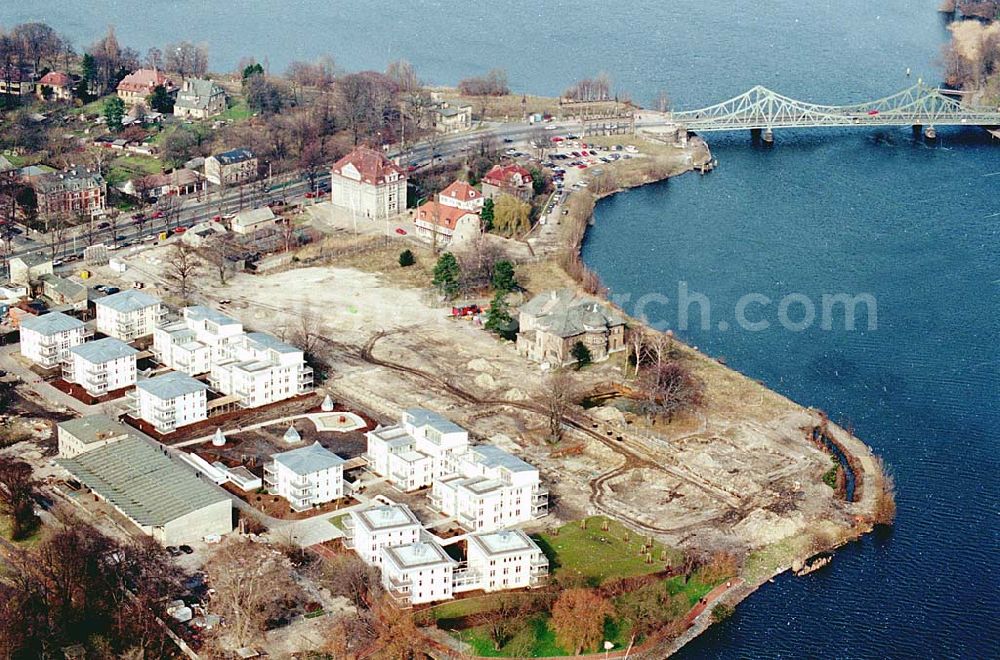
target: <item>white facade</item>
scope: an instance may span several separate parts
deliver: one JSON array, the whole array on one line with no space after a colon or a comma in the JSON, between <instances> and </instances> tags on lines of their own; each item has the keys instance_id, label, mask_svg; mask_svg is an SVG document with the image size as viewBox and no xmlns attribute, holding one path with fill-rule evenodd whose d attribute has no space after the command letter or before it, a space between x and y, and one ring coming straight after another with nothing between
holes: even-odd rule
<instances>
[{"instance_id":1,"label":"white facade","mask_svg":"<svg viewBox=\"0 0 1000 660\"><path fill-rule=\"evenodd\" d=\"M345 209L358 216L381 219L394 216L406 209L406 175L400 167L388 159L382 152L365 147L358 147L335 164L331 170L331 201L334 206Z\"/></svg>"},{"instance_id":2,"label":"white facade","mask_svg":"<svg viewBox=\"0 0 1000 660\"><path fill-rule=\"evenodd\" d=\"M160 325L153 331L153 352L159 362L172 369L192 375L210 372L213 364L230 359L233 353L233 347L241 341L244 335L242 324L205 306L191 306L183 309L181 319Z\"/></svg>"},{"instance_id":3,"label":"white facade","mask_svg":"<svg viewBox=\"0 0 1000 660\"><path fill-rule=\"evenodd\" d=\"M129 289L95 301L97 330L106 335L126 341L130 341L153 334L154 330L163 319L166 311L159 299L138 290Z\"/></svg>"},{"instance_id":4,"label":"white facade","mask_svg":"<svg viewBox=\"0 0 1000 660\"><path fill-rule=\"evenodd\" d=\"M97 396L132 386L136 383L136 356L139 352L119 339L109 337L70 348L63 366L63 376L66 381L78 384L93 396Z\"/></svg>"},{"instance_id":5,"label":"white facade","mask_svg":"<svg viewBox=\"0 0 1000 660\"><path fill-rule=\"evenodd\" d=\"M548 508L548 492L541 486L538 470L523 460L497 447L490 445L478 445L453 458L448 466L450 474L433 482L431 501L434 507L447 515L456 517L461 524L472 531L488 532L502 529L546 515Z\"/></svg>"},{"instance_id":6,"label":"white facade","mask_svg":"<svg viewBox=\"0 0 1000 660\"><path fill-rule=\"evenodd\" d=\"M313 370L305 364L303 351L264 333L255 332L246 334L231 344L229 358L212 364L210 380L214 387L225 394L238 396L240 406L247 408L259 407L306 393L312 389Z\"/></svg>"},{"instance_id":7,"label":"white facade","mask_svg":"<svg viewBox=\"0 0 1000 660\"><path fill-rule=\"evenodd\" d=\"M58 453L60 457L71 458L88 451L96 449L133 435L136 431L116 420L104 415L93 415L85 417L71 419L57 424L57 431Z\"/></svg>"},{"instance_id":8,"label":"white facade","mask_svg":"<svg viewBox=\"0 0 1000 660\"><path fill-rule=\"evenodd\" d=\"M25 316L20 323L20 354L43 368L53 368L63 363L67 356L69 349L84 343L85 327L83 322L60 312L52 312L41 316Z\"/></svg>"},{"instance_id":9,"label":"white facade","mask_svg":"<svg viewBox=\"0 0 1000 660\"><path fill-rule=\"evenodd\" d=\"M449 455L463 453L468 447L468 432L439 414L423 409L412 409L403 413L401 424L377 429L367 433L368 444L367 449L369 467L379 475L387 477L389 481L404 491L410 491L431 485L434 480L448 474L446 459Z\"/></svg>"},{"instance_id":10,"label":"white facade","mask_svg":"<svg viewBox=\"0 0 1000 660\"><path fill-rule=\"evenodd\" d=\"M351 511L344 520L345 526L344 542L346 547L354 549L362 560L371 565L378 566L382 565L382 548L413 544L419 540L423 528L408 506L401 504L391 504L371 507L360 511Z\"/></svg>"},{"instance_id":11,"label":"white facade","mask_svg":"<svg viewBox=\"0 0 1000 660\"><path fill-rule=\"evenodd\" d=\"M130 414L153 425L157 432L167 434L181 427L207 419L207 385L179 372L171 372L151 379L138 382L135 390L128 395Z\"/></svg>"},{"instance_id":12,"label":"white facade","mask_svg":"<svg viewBox=\"0 0 1000 660\"><path fill-rule=\"evenodd\" d=\"M293 511L303 511L313 506L343 498L343 465L345 461L316 442L312 445L274 455L271 463L265 466L265 482L269 490L288 499Z\"/></svg>"},{"instance_id":13,"label":"white facade","mask_svg":"<svg viewBox=\"0 0 1000 660\"><path fill-rule=\"evenodd\" d=\"M490 533L468 535L467 548L467 583L475 584L475 588L488 592L510 589L538 587L543 584L548 574L548 561L541 549L521 530L506 530Z\"/></svg>"},{"instance_id":14,"label":"white facade","mask_svg":"<svg viewBox=\"0 0 1000 660\"><path fill-rule=\"evenodd\" d=\"M457 562L448 556L438 544L430 540L425 540L402 546L387 547L382 549L382 585L397 604L407 606L449 599L453 598L453 575Z\"/></svg>"}]
</instances>

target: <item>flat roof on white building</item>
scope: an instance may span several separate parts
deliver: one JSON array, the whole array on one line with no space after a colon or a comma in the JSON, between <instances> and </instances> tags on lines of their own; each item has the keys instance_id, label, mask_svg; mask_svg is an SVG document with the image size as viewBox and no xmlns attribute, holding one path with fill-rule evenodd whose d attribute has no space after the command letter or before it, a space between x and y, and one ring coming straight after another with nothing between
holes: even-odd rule
<instances>
[{"instance_id":1,"label":"flat roof on white building","mask_svg":"<svg viewBox=\"0 0 1000 660\"><path fill-rule=\"evenodd\" d=\"M49 336L63 332L69 331L84 327L84 323L77 319L61 312L52 312L38 316L25 316L20 323L20 328L30 330L45 336Z\"/></svg>"},{"instance_id":2,"label":"flat roof on white building","mask_svg":"<svg viewBox=\"0 0 1000 660\"><path fill-rule=\"evenodd\" d=\"M540 550L536 544L522 531L517 529L512 529L494 532L468 535L467 540L474 544L487 555L497 555L528 550Z\"/></svg>"},{"instance_id":3,"label":"flat roof on white building","mask_svg":"<svg viewBox=\"0 0 1000 660\"><path fill-rule=\"evenodd\" d=\"M442 433L464 432L464 429L442 415L438 413L422 408L413 408L405 411L410 423L418 427L429 426Z\"/></svg>"},{"instance_id":4,"label":"flat roof on white building","mask_svg":"<svg viewBox=\"0 0 1000 660\"><path fill-rule=\"evenodd\" d=\"M408 507L402 504L376 506L360 511L356 515L369 530L376 531L405 526L416 525L420 526L420 522Z\"/></svg>"},{"instance_id":5,"label":"flat roof on white building","mask_svg":"<svg viewBox=\"0 0 1000 660\"><path fill-rule=\"evenodd\" d=\"M344 464L345 460L325 448L319 442L315 442L311 445L273 455L273 460L298 475L306 475L321 471Z\"/></svg>"},{"instance_id":6,"label":"flat roof on white building","mask_svg":"<svg viewBox=\"0 0 1000 660\"><path fill-rule=\"evenodd\" d=\"M107 307L121 313L125 313L135 311L162 303L159 299L144 292L133 289L126 289L126 290L101 298L95 301L95 305Z\"/></svg>"},{"instance_id":7,"label":"flat roof on white building","mask_svg":"<svg viewBox=\"0 0 1000 660\"><path fill-rule=\"evenodd\" d=\"M117 338L109 337L78 345L70 348L69 352L76 355L93 364L99 364L139 354L138 350Z\"/></svg>"},{"instance_id":8,"label":"flat roof on white building","mask_svg":"<svg viewBox=\"0 0 1000 660\"><path fill-rule=\"evenodd\" d=\"M192 393L207 390L208 386L202 382L187 375L177 372L169 372L160 376L138 382L136 387L162 400L172 399Z\"/></svg>"},{"instance_id":9,"label":"flat roof on white building","mask_svg":"<svg viewBox=\"0 0 1000 660\"><path fill-rule=\"evenodd\" d=\"M446 564L457 564L438 544L432 541L418 541L408 545L382 548L386 556L399 568L406 569Z\"/></svg>"},{"instance_id":10,"label":"flat roof on white building","mask_svg":"<svg viewBox=\"0 0 1000 660\"><path fill-rule=\"evenodd\" d=\"M469 450L475 457L476 462L489 467L502 467L514 472L533 471L537 471L537 468L518 457L498 447L491 445L477 445L469 448Z\"/></svg>"}]
</instances>

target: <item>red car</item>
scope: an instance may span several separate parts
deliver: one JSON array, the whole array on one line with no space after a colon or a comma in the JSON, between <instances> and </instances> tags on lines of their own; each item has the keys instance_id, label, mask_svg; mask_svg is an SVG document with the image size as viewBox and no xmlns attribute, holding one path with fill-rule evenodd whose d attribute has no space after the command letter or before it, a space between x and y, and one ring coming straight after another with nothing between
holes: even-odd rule
<instances>
[{"instance_id":1,"label":"red car","mask_svg":"<svg viewBox=\"0 0 1000 660\"><path fill-rule=\"evenodd\" d=\"M583 169L587 169L588 166L585 164L582 164L578 165L578 168L582 170Z\"/></svg>"},{"instance_id":2,"label":"red car","mask_svg":"<svg viewBox=\"0 0 1000 660\"><path fill-rule=\"evenodd\" d=\"M404 229L400 228L396 228L395 231L397 234L402 235L406 235L407 233Z\"/></svg>"},{"instance_id":3,"label":"red car","mask_svg":"<svg viewBox=\"0 0 1000 660\"><path fill-rule=\"evenodd\" d=\"M564 141L564 138L559 136L555 136L551 138L551 142L558 143Z\"/></svg>"},{"instance_id":4,"label":"red car","mask_svg":"<svg viewBox=\"0 0 1000 660\"><path fill-rule=\"evenodd\" d=\"M173 232L175 234L181 234L187 231L187 228L183 226L179 226L175 228L174 227Z\"/></svg>"},{"instance_id":5,"label":"red car","mask_svg":"<svg viewBox=\"0 0 1000 660\"><path fill-rule=\"evenodd\" d=\"M159 210L154 212L151 216L151 218L156 219L160 219L164 217L164 212Z\"/></svg>"},{"instance_id":6,"label":"red car","mask_svg":"<svg viewBox=\"0 0 1000 660\"><path fill-rule=\"evenodd\" d=\"M868 113L868 115L873 116L878 115L880 111L876 110L870 110Z\"/></svg>"},{"instance_id":7,"label":"red car","mask_svg":"<svg viewBox=\"0 0 1000 660\"><path fill-rule=\"evenodd\" d=\"M313 192L308 192L304 195L306 199L312 199L317 197L317 193Z\"/></svg>"},{"instance_id":8,"label":"red car","mask_svg":"<svg viewBox=\"0 0 1000 660\"><path fill-rule=\"evenodd\" d=\"M221 216L219 215L215 215L210 219L214 222L221 222L222 220Z\"/></svg>"}]
</instances>

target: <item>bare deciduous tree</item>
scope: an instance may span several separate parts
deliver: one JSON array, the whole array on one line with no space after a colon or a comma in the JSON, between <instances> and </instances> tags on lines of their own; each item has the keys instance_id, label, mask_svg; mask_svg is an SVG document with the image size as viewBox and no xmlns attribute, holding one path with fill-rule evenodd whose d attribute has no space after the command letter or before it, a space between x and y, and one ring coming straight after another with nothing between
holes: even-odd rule
<instances>
[{"instance_id":1,"label":"bare deciduous tree","mask_svg":"<svg viewBox=\"0 0 1000 660\"><path fill-rule=\"evenodd\" d=\"M205 569L211 580L215 592L211 600L211 606L226 619L226 626L218 632L228 636L236 648L255 642L264 631L266 622L280 614L283 605L295 598L299 590L292 576L292 569L286 557L279 552L264 545L236 539L229 539L217 548L206 564Z\"/></svg>"},{"instance_id":2,"label":"bare deciduous tree","mask_svg":"<svg viewBox=\"0 0 1000 660\"><path fill-rule=\"evenodd\" d=\"M489 597L487 606L480 613L473 616L474 625L483 627L489 636L494 645L494 650L499 650L506 645L523 625L529 611L523 594L517 593L502 592Z\"/></svg>"},{"instance_id":3,"label":"bare deciduous tree","mask_svg":"<svg viewBox=\"0 0 1000 660\"><path fill-rule=\"evenodd\" d=\"M556 444L562 440L564 433L563 420L574 405L575 393L575 385L570 375L564 371L555 371L546 378L543 388L539 393L539 399L543 406L548 421L549 441Z\"/></svg>"},{"instance_id":4,"label":"bare deciduous tree","mask_svg":"<svg viewBox=\"0 0 1000 660\"><path fill-rule=\"evenodd\" d=\"M165 278L177 286L179 295L184 304L189 303L189 289L192 279L201 272L202 262L195 250L190 246L182 242L178 242L171 246L165 267Z\"/></svg>"},{"instance_id":5,"label":"bare deciduous tree","mask_svg":"<svg viewBox=\"0 0 1000 660\"><path fill-rule=\"evenodd\" d=\"M640 381L645 397L642 406L649 416L664 415L669 423L677 412L698 405L703 401L704 384L691 372L688 366L679 360L670 359L643 370Z\"/></svg>"}]
</instances>

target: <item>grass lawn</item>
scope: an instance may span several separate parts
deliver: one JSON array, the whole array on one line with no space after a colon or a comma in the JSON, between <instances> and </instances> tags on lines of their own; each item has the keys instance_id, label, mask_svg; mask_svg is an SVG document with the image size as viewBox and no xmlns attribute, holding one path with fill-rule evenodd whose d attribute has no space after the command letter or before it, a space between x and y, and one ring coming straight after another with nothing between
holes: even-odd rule
<instances>
[{"instance_id":1,"label":"grass lawn","mask_svg":"<svg viewBox=\"0 0 1000 660\"><path fill-rule=\"evenodd\" d=\"M236 121L243 121L249 119L253 114L243 98L234 99L234 104L224 112L219 115L216 119Z\"/></svg>"},{"instance_id":2,"label":"grass lawn","mask_svg":"<svg viewBox=\"0 0 1000 660\"><path fill-rule=\"evenodd\" d=\"M135 155L122 155L111 162L107 178L108 182L113 185L120 183L133 177L148 174L155 174L162 171L162 161L149 156Z\"/></svg>"},{"instance_id":3,"label":"grass lawn","mask_svg":"<svg viewBox=\"0 0 1000 660\"><path fill-rule=\"evenodd\" d=\"M334 516L328 519L328 522L336 527L341 531L345 531L344 519L348 517L349 514L340 514L342 515Z\"/></svg>"},{"instance_id":4,"label":"grass lawn","mask_svg":"<svg viewBox=\"0 0 1000 660\"><path fill-rule=\"evenodd\" d=\"M583 576L589 585L597 586L609 579L649 574L664 569L669 563L681 561L683 557L679 551L667 548L659 543L654 543L650 552L654 562L646 563L646 554L639 551L647 539L618 523L599 516L586 519L586 529L581 528L579 522L569 523L558 529L558 534L545 533L533 537L549 559L551 573L556 576L575 574ZM602 522L607 522L607 531L602 530ZM667 562L661 560L665 553Z\"/></svg>"},{"instance_id":5,"label":"grass lawn","mask_svg":"<svg viewBox=\"0 0 1000 660\"><path fill-rule=\"evenodd\" d=\"M39 543L41 539L41 526L39 526L31 535L24 539L12 542L22 547L29 548L33 547ZM0 516L0 537L11 542L11 521L8 515Z\"/></svg>"},{"instance_id":6,"label":"grass lawn","mask_svg":"<svg viewBox=\"0 0 1000 660\"><path fill-rule=\"evenodd\" d=\"M484 627L469 628L456 634L457 638L469 644L476 655L484 657L544 657L570 655L556 640L556 635L549 624L549 615L541 614L532 617L524 628L515 635L513 639L497 651ZM611 619L606 622L603 639L613 642L615 649L623 648L629 644L630 628L627 622ZM591 653L601 649L590 649Z\"/></svg>"},{"instance_id":7,"label":"grass lawn","mask_svg":"<svg viewBox=\"0 0 1000 660\"><path fill-rule=\"evenodd\" d=\"M113 93L102 97L101 97L93 101L78 108L73 108L69 113L76 114L98 114L102 112L105 101L116 95Z\"/></svg>"}]
</instances>

